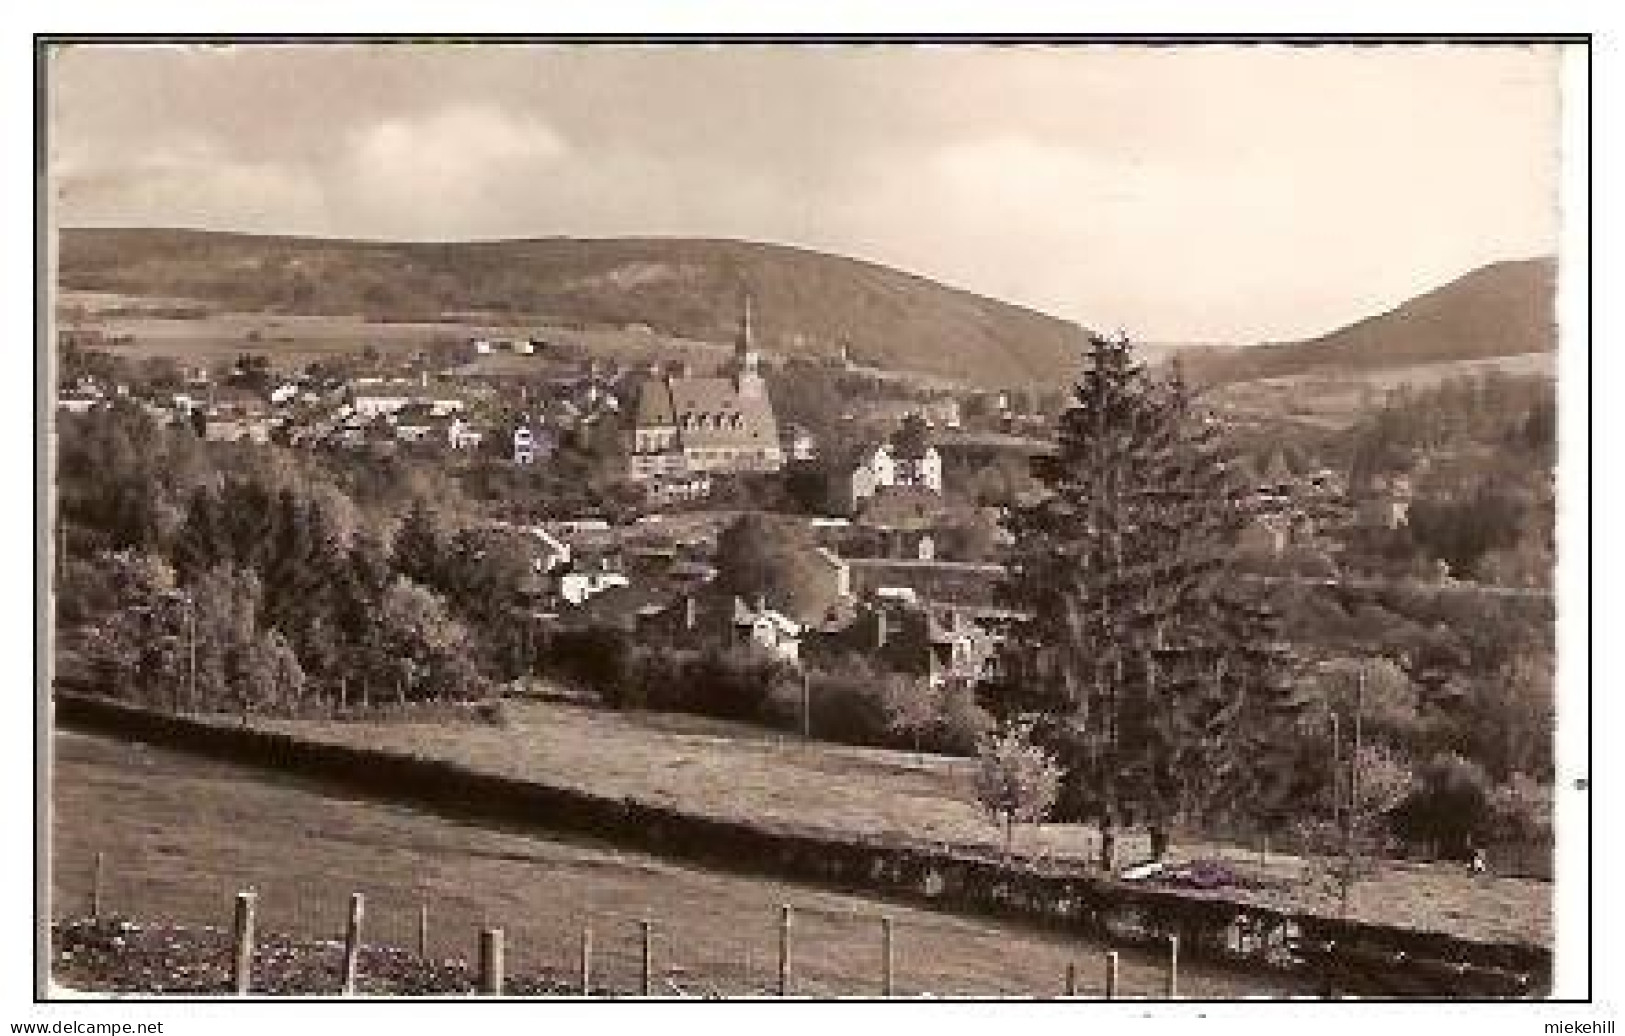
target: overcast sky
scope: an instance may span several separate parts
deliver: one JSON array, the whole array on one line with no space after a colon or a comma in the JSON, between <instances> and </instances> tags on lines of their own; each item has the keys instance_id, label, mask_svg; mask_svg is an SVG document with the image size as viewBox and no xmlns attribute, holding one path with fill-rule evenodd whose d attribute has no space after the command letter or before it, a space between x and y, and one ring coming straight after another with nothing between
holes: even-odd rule
<instances>
[{"instance_id":1,"label":"overcast sky","mask_svg":"<svg viewBox=\"0 0 1625 1036\"><path fill-rule=\"evenodd\" d=\"M1248 341L1319 334L1491 261L1556 251L1557 52L1496 47L865 48L377 46L207 49L88 47L57 54L52 73L52 165L60 225L169 226L404 240L545 236L694 235L791 243L873 260L1146 340Z\"/></svg>"}]
</instances>

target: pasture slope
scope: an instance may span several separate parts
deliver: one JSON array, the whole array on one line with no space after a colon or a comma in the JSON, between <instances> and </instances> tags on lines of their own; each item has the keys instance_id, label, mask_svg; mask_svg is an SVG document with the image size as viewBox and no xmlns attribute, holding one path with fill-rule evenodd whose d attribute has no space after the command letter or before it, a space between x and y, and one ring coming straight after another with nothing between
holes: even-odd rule
<instances>
[{"instance_id":1,"label":"pasture slope","mask_svg":"<svg viewBox=\"0 0 1625 1036\"><path fill-rule=\"evenodd\" d=\"M235 718L178 717L75 694L57 694L59 721L322 779L392 801L412 802L447 811L456 818L512 823L547 832L572 831L614 839L625 846L732 870L779 875L850 889L872 889L965 912L1019 917L1067 931L1155 945L1168 933L1179 932L1192 953L1245 966L1282 966L1322 976L1330 988L1357 989L1372 995L1526 995L1547 987L1551 951L1523 940L1468 939L1405 925L1385 925L1302 910L1284 910L1222 894L1141 888L1105 879L1068 860L1031 860L1012 870L987 848L936 843L900 835L874 836L811 826L804 817L788 823L723 816L539 780L507 776L423 753L333 742L270 729L255 729Z\"/></svg>"},{"instance_id":2,"label":"pasture slope","mask_svg":"<svg viewBox=\"0 0 1625 1036\"><path fill-rule=\"evenodd\" d=\"M896 837L997 850L1001 835L974 803L970 760L801 740L754 727L673 714L623 713L557 703L509 701L507 727L452 727L436 723L256 720L254 725L313 740L390 750L457 763L472 769L735 820L801 824L862 837ZM1378 880L1356 887L1351 915L1373 923L1409 926L1483 940L1552 943L1551 885L1537 880L1475 877L1457 865L1395 862L1386 866ZM1284 887L1241 894L1276 909L1337 913L1337 897L1327 886L1303 880L1312 862L1271 852L1262 869ZM1018 850L1062 861L1086 862L1094 857L1096 834L1084 825L1056 824L1018 831ZM1258 848L1176 838L1173 849L1180 856L1230 859L1246 870L1258 870ZM1131 841L1122 850L1130 855L1146 847Z\"/></svg>"},{"instance_id":3,"label":"pasture slope","mask_svg":"<svg viewBox=\"0 0 1625 1036\"><path fill-rule=\"evenodd\" d=\"M960 916L794 883L703 869L585 839L535 835L452 819L388 803L348 799L296 780L160 748L61 730L53 738L51 912L59 921L85 912L96 852L104 853L103 910L150 927L158 921L194 930L230 924L232 896L246 887L259 890L259 930L314 941L340 937L350 891L365 893L367 943L416 948L419 904L429 905L431 960L470 959L481 926L505 927L510 972L575 981L581 927L593 928L595 987L624 993L635 989L640 961L638 921L653 919L659 989L759 996L773 987L779 906L794 905L796 990L814 996L872 996L878 992L879 917L894 918L896 992L901 995L1052 996L1059 992L1067 963L1078 962L1084 994L1100 994L1102 944L1084 938L971 916ZM1251 976L1189 960L1180 972L1184 995L1212 999L1309 993L1298 979L1272 971ZM1126 996L1157 995L1163 978L1160 954L1123 948L1121 988ZM186 976L153 977L165 988L185 987ZM328 943L325 966L336 976L338 951ZM63 961L60 975L84 974Z\"/></svg>"}]
</instances>

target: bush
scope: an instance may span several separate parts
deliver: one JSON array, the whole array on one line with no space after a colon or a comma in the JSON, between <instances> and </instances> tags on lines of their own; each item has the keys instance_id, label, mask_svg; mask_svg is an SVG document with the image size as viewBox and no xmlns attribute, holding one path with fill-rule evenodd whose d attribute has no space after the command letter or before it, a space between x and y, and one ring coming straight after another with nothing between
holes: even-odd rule
<instances>
[{"instance_id":1,"label":"bush","mask_svg":"<svg viewBox=\"0 0 1625 1036\"><path fill-rule=\"evenodd\" d=\"M1470 858L1474 846L1483 843L1492 831L1491 783L1482 765L1454 753L1439 753L1420 771L1418 789L1393 813L1391 827L1395 835L1407 842L1428 847L1434 855L1463 860Z\"/></svg>"},{"instance_id":2,"label":"bush","mask_svg":"<svg viewBox=\"0 0 1625 1036\"><path fill-rule=\"evenodd\" d=\"M1553 834L1553 789L1521 773L1514 773L1507 783L1494 789L1490 796L1489 807L1495 830L1502 839L1527 842L1549 842Z\"/></svg>"},{"instance_id":3,"label":"bush","mask_svg":"<svg viewBox=\"0 0 1625 1036\"><path fill-rule=\"evenodd\" d=\"M749 722L762 722L766 717L769 691L779 678L780 665L743 648L713 648L697 654L656 651L646 652L645 682L647 707Z\"/></svg>"},{"instance_id":4,"label":"bush","mask_svg":"<svg viewBox=\"0 0 1625 1036\"><path fill-rule=\"evenodd\" d=\"M976 754L980 742L996 728L992 714L978 704L974 687L964 682L953 682L944 690L941 705L941 712L933 743L943 752L960 755Z\"/></svg>"},{"instance_id":5,"label":"bush","mask_svg":"<svg viewBox=\"0 0 1625 1036\"><path fill-rule=\"evenodd\" d=\"M869 746L885 746L899 742L888 734L888 716L884 705L879 674L866 664L859 662L833 670L815 671L809 674L810 724L812 734L819 738Z\"/></svg>"},{"instance_id":6,"label":"bush","mask_svg":"<svg viewBox=\"0 0 1625 1036\"><path fill-rule=\"evenodd\" d=\"M635 708L641 706L641 684L635 678L635 660L628 637L619 631L607 628L593 627L580 630L568 630L555 633L548 639L541 660L543 667L558 678L582 686L599 694L606 703L615 708Z\"/></svg>"}]
</instances>

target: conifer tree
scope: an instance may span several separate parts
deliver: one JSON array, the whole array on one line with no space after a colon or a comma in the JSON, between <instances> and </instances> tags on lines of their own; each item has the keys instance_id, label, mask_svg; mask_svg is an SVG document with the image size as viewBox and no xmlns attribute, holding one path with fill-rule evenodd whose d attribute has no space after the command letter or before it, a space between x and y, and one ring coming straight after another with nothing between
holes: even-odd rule
<instances>
[{"instance_id":1,"label":"conifer tree","mask_svg":"<svg viewBox=\"0 0 1625 1036\"><path fill-rule=\"evenodd\" d=\"M1215 422L1201 410L1180 378L1153 375L1136 362L1129 342L1092 336L1072 406L1060 415L1056 453L1035 458L1033 474L1046 491L1036 503L1012 509L1006 523L1014 537L1008 585L1009 600L1029 617L1017 623L1006 649L1006 682L993 703L1006 715L1032 711L1046 716L1040 734L1066 767L1071 812L1095 817L1102 831L1102 863L1112 867L1115 832L1129 824L1146 825L1159 856L1174 822L1202 818L1268 783L1271 730L1291 708L1283 678L1288 663L1272 613L1227 576L1227 558L1244 519L1246 485L1237 477Z\"/></svg>"},{"instance_id":2,"label":"conifer tree","mask_svg":"<svg viewBox=\"0 0 1625 1036\"><path fill-rule=\"evenodd\" d=\"M396 534L393 545L393 566L396 571L417 583L427 587L438 589L444 585L446 547L438 524L424 499L417 496Z\"/></svg>"}]
</instances>

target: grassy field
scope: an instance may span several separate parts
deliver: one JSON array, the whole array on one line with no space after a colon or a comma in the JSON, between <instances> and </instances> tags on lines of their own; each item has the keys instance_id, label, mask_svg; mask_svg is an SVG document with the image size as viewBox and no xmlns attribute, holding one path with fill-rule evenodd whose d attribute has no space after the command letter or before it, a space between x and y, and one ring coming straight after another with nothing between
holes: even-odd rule
<instances>
[{"instance_id":1,"label":"grassy field","mask_svg":"<svg viewBox=\"0 0 1625 1036\"><path fill-rule=\"evenodd\" d=\"M531 337L581 348L590 355L629 363L681 359L705 370L729 357L732 347L728 343L699 341L660 334L643 328L584 328L561 326L540 315L497 323L466 320L426 322L375 322L361 316L272 314L211 309L196 319L139 311L158 304L184 305L186 300L148 298L89 292L67 292L62 300L87 314L76 324L130 340L104 346L108 352L133 357L167 357L192 363L229 360L245 352L266 353L278 366L293 367L332 356L357 354L369 344L384 356L406 356L437 342L462 342L477 337ZM469 368L484 374L520 374L546 369L544 357L499 352L476 358Z\"/></svg>"},{"instance_id":2,"label":"grassy field","mask_svg":"<svg viewBox=\"0 0 1625 1036\"><path fill-rule=\"evenodd\" d=\"M1224 385L1210 392L1210 399L1224 411L1236 416L1269 419L1289 417L1306 424L1329 429L1345 428L1379 404L1388 393L1402 386L1424 390L1448 379L1482 375L1493 371L1520 377L1556 377L1556 354L1547 352L1408 366L1365 372L1331 372L1266 378Z\"/></svg>"},{"instance_id":3,"label":"grassy field","mask_svg":"<svg viewBox=\"0 0 1625 1036\"><path fill-rule=\"evenodd\" d=\"M321 723L310 721L263 721L265 725L320 739L400 750L461 762L477 768L733 818L773 820L874 835L897 834L945 842L999 845L999 833L973 803L970 760L811 742L748 726L666 714L620 713L549 702L511 702L507 728L405 723ZM1376 879L1356 887L1350 908L1356 917L1486 939L1552 942L1551 884L1532 880L1472 875L1460 866L1390 862ZM1181 857L1229 859L1242 871L1265 871L1281 888L1245 893L1259 902L1336 913L1335 892L1314 877L1321 868L1300 858L1271 853L1261 865L1257 848L1175 839L1174 854ZM1095 831L1081 825L1043 825L1018 833L1018 851L1089 860L1096 851ZM1124 853L1146 851L1131 839Z\"/></svg>"},{"instance_id":4,"label":"grassy field","mask_svg":"<svg viewBox=\"0 0 1625 1036\"><path fill-rule=\"evenodd\" d=\"M251 887L260 893L259 930L305 937L338 938L352 890L367 894L366 940L414 948L419 903L429 904L432 957L468 958L481 926L504 926L511 970L574 976L580 929L593 926L597 983L631 991L639 969L638 920L655 921L655 962L662 988L735 995L769 990L774 982L779 904L793 904L797 991L825 995L873 995L878 989L880 915L894 917L897 991L904 994L1047 996L1059 992L1068 961L1078 962L1084 991L1100 989L1102 946L1050 932L942 914L786 883L713 873L586 842L549 840L465 824L401 807L335 797L311 786L165 751L65 731L55 736L52 793L52 916L60 918L84 913L96 852L105 853L103 911L147 922L228 926L234 892ZM1188 996L1226 998L1308 992L1293 980L1274 974L1251 976L1185 962L1180 989ZM1129 995L1156 995L1163 977L1159 960L1136 951L1122 952L1122 989Z\"/></svg>"}]
</instances>

